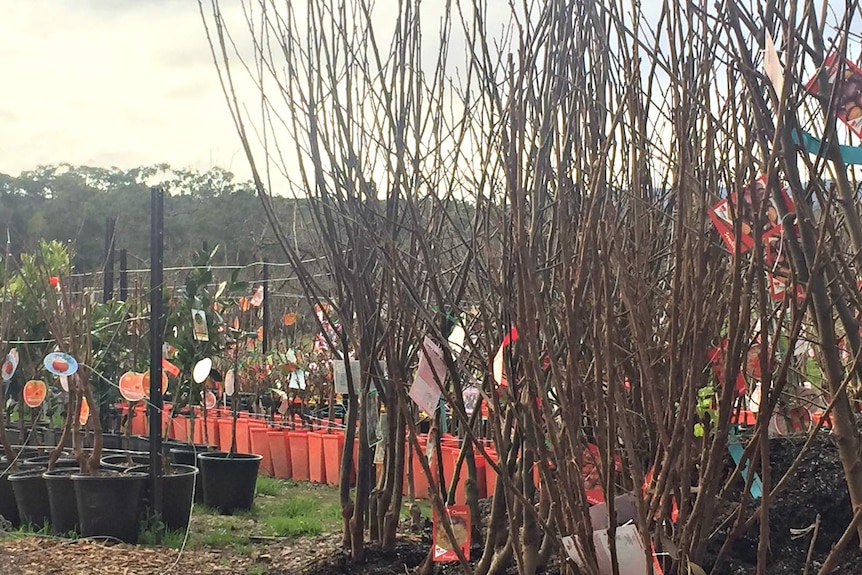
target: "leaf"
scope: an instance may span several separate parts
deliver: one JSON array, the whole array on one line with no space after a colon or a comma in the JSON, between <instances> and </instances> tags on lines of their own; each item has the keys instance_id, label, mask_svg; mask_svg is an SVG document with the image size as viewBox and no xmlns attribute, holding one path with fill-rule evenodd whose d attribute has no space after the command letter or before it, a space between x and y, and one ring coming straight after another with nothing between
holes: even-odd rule
<instances>
[{"instance_id":1,"label":"leaf","mask_svg":"<svg viewBox=\"0 0 862 575\"><path fill-rule=\"evenodd\" d=\"M691 575L707 575L706 571L701 567L695 563L688 561L688 573Z\"/></svg>"},{"instance_id":2,"label":"leaf","mask_svg":"<svg viewBox=\"0 0 862 575\"><path fill-rule=\"evenodd\" d=\"M704 427L700 422L694 424L694 436L698 438L700 438L704 436L705 432Z\"/></svg>"}]
</instances>

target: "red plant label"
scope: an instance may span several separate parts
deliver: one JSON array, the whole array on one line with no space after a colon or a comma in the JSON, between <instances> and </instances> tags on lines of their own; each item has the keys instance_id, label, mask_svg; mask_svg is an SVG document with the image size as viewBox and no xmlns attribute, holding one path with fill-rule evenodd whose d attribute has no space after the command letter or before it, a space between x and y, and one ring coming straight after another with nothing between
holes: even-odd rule
<instances>
[{"instance_id":1,"label":"red plant label","mask_svg":"<svg viewBox=\"0 0 862 575\"><path fill-rule=\"evenodd\" d=\"M465 505L446 506L446 512L450 522L455 539L454 546L451 541L442 523L437 517L435 512L433 524L433 543L434 553L433 558L434 562L447 562L458 561L458 555L454 548L460 548L464 556L469 558L471 528L470 524L469 507Z\"/></svg>"}]
</instances>

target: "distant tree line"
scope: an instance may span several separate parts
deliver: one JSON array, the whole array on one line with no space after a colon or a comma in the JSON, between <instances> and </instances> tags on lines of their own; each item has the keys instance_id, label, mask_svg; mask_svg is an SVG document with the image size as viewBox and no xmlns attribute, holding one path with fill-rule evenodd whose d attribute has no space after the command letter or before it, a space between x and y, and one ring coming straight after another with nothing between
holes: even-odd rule
<instances>
[{"instance_id":1,"label":"distant tree line","mask_svg":"<svg viewBox=\"0 0 862 575\"><path fill-rule=\"evenodd\" d=\"M189 263L195 251L203 246L221 245L215 264L243 265L256 261L283 261L283 252L274 243L260 204L251 185L236 179L232 173L217 167L204 172L174 168L165 164L124 169L61 165L45 166L13 176L0 173L0 232L4 244L8 231L13 255L33 250L41 238L73 243L75 270L85 272L101 270L104 264L107 220L116 219L114 242L115 249L127 249L130 268L145 266L149 261L150 183L155 180L168 192L165 204L165 266L181 266ZM273 204L300 252L312 257L315 252L313 240L306 225L307 200L275 196Z\"/></svg>"}]
</instances>

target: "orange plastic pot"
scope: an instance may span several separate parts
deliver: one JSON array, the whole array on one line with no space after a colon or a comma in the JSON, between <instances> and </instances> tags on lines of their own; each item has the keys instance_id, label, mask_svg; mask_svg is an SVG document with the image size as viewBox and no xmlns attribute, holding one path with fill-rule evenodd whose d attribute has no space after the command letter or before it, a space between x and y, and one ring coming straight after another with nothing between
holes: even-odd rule
<instances>
[{"instance_id":1,"label":"orange plastic pot","mask_svg":"<svg viewBox=\"0 0 862 575\"><path fill-rule=\"evenodd\" d=\"M343 432L336 432L322 436L322 444L326 483L330 485L338 485L340 480L341 470L341 465L343 457L343 452L345 444L345 436Z\"/></svg>"},{"instance_id":2,"label":"orange plastic pot","mask_svg":"<svg viewBox=\"0 0 862 575\"><path fill-rule=\"evenodd\" d=\"M309 433L305 431L288 431L287 435L289 443L289 449L291 462L292 476L294 480L305 481L309 481L309 443L308 439Z\"/></svg>"},{"instance_id":3,"label":"orange plastic pot","mask_svg":"<svg viewBox=\"0 0 862 575\"><path fill-rule=\"evenodd\" d=\"M221 417L216 420L216 424L218 429L218 442L219 450L225 452L229 452L231 447L232 435L232 419L228 417L224 418Z\"/></svg>"},{"instance_id":4,"label":"orange plastic pot","mask_svg":"<svg viewBox=\"0 0 862 575\"><path fill-rule=\"evenodd\" d=\"M496 488L497 474L494 468L487 464L482 458L485 465L485 492L487 497L493 497ZM486 448L485 451L495 463L499 463L499 459L495 450L491 448ZM483 456L477 454L477 460Z\"/></svg>"},{"instance_id":5,"label":"orange plastic pot","mask_svg":"<svg viewBox=\"0 0 862 575\"><path fill-rule=\"evenodd\" d=\"M253 425L249 427L251 446L251 453L262 456L259 471L265 475L274 476L268 436L269 430L266 426Z\"/></svg>"},{"instance_id":6,"label":"orange plastic pot","mask_svg":"<svg viewBox=\"0 0 862 575\"><path fill-rule=\"evenodd\" d=\"M236 422L236 431L237 453L251 453L249 423L249 419L246 417L239 417Z\"/></svg>"},{"instance_id":7,"label":"orange plastic pot","mask_svg":"<svg viewBox=\"0 0 862 575\"><path fill-rule=\"evenodd\" d=\"M169 437L182 442L189 442L189 422L187 417L183 416L177 416L172 419L170 427Z\"/></svg>"},{"instance_id":8,"label":"orange plastic pot","mask_svg":"<svg viewBox=\"0 0 862 575\"><path fill-rule=\"evenodd\" d=\"M204 422L202 416L196 415L194 422L194 428L193 432L195 444L204 444ZM189 424L191 428L191 420Z\"/></svg>"},{"instance_id":9,"label":"orange plastic pot","mask_svg":"<svg viewBox=\"0 0 862 575\"><path fill-rule=\"evenodd\" d=\"M326 472L324 460L323 445L323 438L325 434L316 432L310 432L308 436L309 479L312 482L322 484L326 482Z\"/></svg>"},{"instance_id":10,"label":"orange plastic pot","mask_svg":"<svg viewBox=\"0 0 862 575\"><path fill-rule=\"evenodd\" d=\"M430 499L430 490L431 484L424 472L421 463L421 458L425 457L425 451L427 446L424 439L419 438L421 453L413 452L412 467L415 497L421 499ZM432 475L437 466L433 465L431 467ZM405 483L406 486L406 478Z\"/></svg>"},{"instance_id":11,"label":"orange plastic pot","mask_svg":"<svg viewBox=\"0 0 862 575\"><path fill-rule=\"evenodd\" d=\"M147 435L147 423L145 411L145 405L141 403L137 403L132 411L131 430L131 435Z\"/></svg>"},{"instance_id":12,"label":"orange plastic pot","mask_svg":"<svg viewBox=\"0 0 862 575\"><path fill-rule=\"evenodd\" d=\"M282 430L270 430L266 433L272 464L273 474L276 478L283 479L289 478L289 462L287 454L287 447Z\"/></svg>"},{"instance_id":13,"label":"orange plastic pot","mask_svg":"<svg viewBox=\"0 0 862 575\"><path fill-rule=\"evenodd\" d=\"M292 464L292 460L290 442L289 434L291 430L287 428L280 431L285 447L286 460L287 468L287 478L289 479L293 477Z\"/></svg>"},{"instance_id":14,"label":"orange plastic pot","mask_svg":"<svg viewBox=\"0 0 862 575\"><path fill-rule=\"evenodd\" d=\"M217 420L214 413L208 412L206 421L207 437L208 441L201 442L201 444L205 444L217 446L220 445L219 440L219 428Z\"/></svg>"},{"instance_id":15,"label":"orange plastic pot","mask_svg":"<svg viewBox=\"0 0 862 575\"><path fill-rule=\"evenodd\" d=\"M454 476L454 472L460 449L456 447L442 446L444 476L447 488L452 483ZM466 505L466 500L465 483L468 475L466 465L462 464L459 476L459 479L455 494L455 505Z\"/></svg>"}]
</instances>

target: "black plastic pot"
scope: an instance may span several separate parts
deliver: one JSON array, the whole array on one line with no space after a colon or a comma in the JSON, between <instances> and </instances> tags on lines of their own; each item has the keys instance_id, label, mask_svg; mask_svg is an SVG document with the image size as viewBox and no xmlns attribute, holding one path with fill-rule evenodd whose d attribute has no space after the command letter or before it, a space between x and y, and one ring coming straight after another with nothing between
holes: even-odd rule
<instances>
[{"instance_id":1,"label":"black plastic pot","mask_svg":"<svg viewBox=\"0 0 862 575\"><path fill-rule=\"evenodd\" d=\"M67 455L61 455L59 459L55 463L55 468L80 468L79 462L75 459ZM30 458L23 462L27 465L38 466L47 468L50 457L50 455L43 455Z\"/></svg>"},{"instance_id":2,"label":"black plastic pot","mask_svg":"<svg viewBox=\"0 0 862 575\"><path fill-rule=\"evenodd\" d=\"M134 451L148 452L150 447L150 442L148 437L144 436L137 435L133 435L128 438L128 449Z\"/></svg>"},{"instance_id":3,"label":"black plastic pot","mask_svg":"<svg viewBox=\"0 0 862 575\"><path fill-rule=\"evenodd\" d=\"M19 456L18 461L18 469L13 469L5 457L0 457L0 516L11 522L14 527L20 527L20 519L14 491L11 483L7 480L11 474L30 469L34 466L25 464ZM28 457L32 456L34 452L29 452Z\"/></svg>"},{"instance_id":4,"label":"black plastic pot","mask_svg":"<svg viewBox=\"0 0 862 575\"><path fill-rule=\"evenodd\" d=\"M50 507L46 484L43 475L45 468L39 468L13 473L8 476L8 482L11 484L18 509L20 522L23 525L30 525L40 528L50 521Z\"/></svg>"},{"instance_id":5,"label":"black plastic pot","mask_svg":"<svg viewBox=\"0 0 862 575\"><path fill-rule=\"evenodd\" d=\"M253 503L256 481L262 456L255 454L231 454L224 452L208 452L198 454L198 466L201 471L204 496L204 502L207 506L217 509L222 513L229 514L239 510L249 510Z\"/></svg>"},{"instance_id":6,"label":"black plastic pot","mask_svg":"<svg viewBox=\"0 0 862 575\"><path fill-rule=\"evenodd\" d=\"M14 492L11 483L7 480L11 472L2 472L6 469L7 463L0 463L3 467L0 470L0 517L11 522L13 527L20 527L20 518Z\"/></svg>"},{"instance_id":7,"label":"black plastic pot","mask_svg":"<svg viewBox=\"0 0 862 575\"><path fill-rule=\"evenodd\" d=\"M172 447L169 452L171 462L177 464L193 466L199 468L197 458L197 454L210 452L214 451L210 446L185 444L177 447ZM204 501L203 494L202 474L198 474L196 478L195 493L195 503L201 503Z\"/></svg>"},{"instance_id":8,"label":"black plastic pot","mask_svg":"<svg viewBox=\"0 0 862 575\"><path fill-rule=\"evenodd\" d=\"M170 468L170 474L162 476L162 510L161 519L170 530L185 530L188 526L193 503L193 492L195 488L196 479L199 475L199 471L195 466L172 464ZM129 473L135 472L148 473L149 466L139 466L129 469ZM149 484L146 490L145 500L149 501Z\"/></svg>"},{"instance_id":9,"label":"black plastic pot","mask_svg":"<svg viewBox=\"0 0 862 575\"><path fill-rule=\"evenodd\" d=\"M103 449L122 449L123 435L116 433L103 433Z\"/></svg>"},{"instance_id":10,"label":"black plastic pot","mask_svg":"<svg viewBox=\"0 0 862 575\"><path fill-rule=\"evenodd\" d=\"M120 472L123 472L132 467L149 464L149 455L140 453L127 453L125 454L119 454L103 456L100 461L103 469Z\"/></svg>"},{"instance_id":11,"label":"black plastic pot","mask_svg":"<svg viewBox=\"0 0 862 575\"><path fill-rule=\"evenodd\" d=\"M148 477L145 473L120 473L102 469L98 475L78 474L72 475L81 533L85 537L106 537L134 544L138 541L142 506L141 502Z\"/></svg>"},{"instance_id":12,"label":"black plastic pot","mask_svg":"<svg viewBox=\"0 0 862 575\"><path fill-rule=\"evenodd\" d=\"M65 468L43 473L45 481L49 504L51 524L54 532L60 534L78 530L78 513L75 492L71 476L78 471L73 468Z\"/></svg>"}]
</instances>

